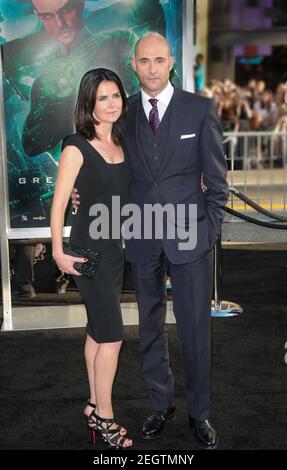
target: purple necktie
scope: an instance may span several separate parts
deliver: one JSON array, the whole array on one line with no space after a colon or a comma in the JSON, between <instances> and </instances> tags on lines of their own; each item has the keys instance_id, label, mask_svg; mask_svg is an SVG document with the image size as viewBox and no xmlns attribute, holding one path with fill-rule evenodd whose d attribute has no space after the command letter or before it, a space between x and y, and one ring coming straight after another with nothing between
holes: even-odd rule
<instances>
[{"instance_id":1,"label":"purple necktie","mask_svg":"<svg viewBox=\"0 0 287 470\"><path fill-rule=\"evenodd\" d=\"M152 106L152 108L149 114L149 121L151 128L155 135L160 123L159 114L157 106L158 99L152 98L148 100Z\"/></svg>"}]
</instances>

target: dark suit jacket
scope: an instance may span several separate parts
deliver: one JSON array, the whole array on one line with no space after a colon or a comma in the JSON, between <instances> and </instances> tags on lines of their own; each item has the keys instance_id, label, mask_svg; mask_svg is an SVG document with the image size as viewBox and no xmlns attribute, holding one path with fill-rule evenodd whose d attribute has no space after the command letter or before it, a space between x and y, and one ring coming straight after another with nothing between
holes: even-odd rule
<instances>
[{"instance_id":1,"label":"dark suit jacket","mask_svg":"<svg viewBox=\"0 0 287 470\"><path fill-rule=\"evenodd\" d=\"M213 248L225 213L224 208L228 198L228 188L226 180L227 168L223 151L221 127L212 100L175 88L173 96L169 105L171 109L169 130L164 153L159 170L154 177L139 145L138 132L138 116L141 97L140 93L130 97L126 122L125 145L132 173L132 180L129 190L129 202L136 204L143 210L144 204L152 204L159 203L163 205L168 203L177 204L197 204L197 246L191 250L179 250L178 239L168 239L165 235L162 241L165 252L169 260L175 264L188 263L200 258ZM126 255L129 262L146 263L151 259L155 245L155 239L131 239L126 241ZM202 173L207 189L203 194L200 181ZM181 139L182 135L194 135L193 137Z\"/></svg>"}]
</instances>

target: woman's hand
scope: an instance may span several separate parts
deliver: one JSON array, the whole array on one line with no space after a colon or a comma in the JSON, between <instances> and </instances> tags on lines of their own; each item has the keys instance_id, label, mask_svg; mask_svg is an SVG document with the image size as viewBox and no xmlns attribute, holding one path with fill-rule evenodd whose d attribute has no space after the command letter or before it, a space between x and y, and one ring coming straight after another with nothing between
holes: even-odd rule
<instances>
[{"instance_id":1,"label":"woman's hand","mask_svg":"<svg viewBox=\"0 0 287 470\"><path fill-rule=\"evenodd\" d=\"M63 253L61 254L53 255L53 257L60 271L64 271L63 272L68 274L72 274L76 276L81 276L81 274L76 270L75 270L73 266L75 262L87 262L88 260L87 258L83 258L75 257Z\"/></svg>"}]
</instances>

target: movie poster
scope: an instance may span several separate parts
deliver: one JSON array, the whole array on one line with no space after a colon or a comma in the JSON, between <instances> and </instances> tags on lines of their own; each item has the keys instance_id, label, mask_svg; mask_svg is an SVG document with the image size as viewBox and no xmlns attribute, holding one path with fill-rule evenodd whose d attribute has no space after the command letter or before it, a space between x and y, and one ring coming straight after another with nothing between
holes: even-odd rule
<instances>
[{"instance_id":1,"label":"movie poster","mask_svg":"<svg viewBox=\"0 0 287 470\"><path fill-rule=\"evenodd\" d=\"M76 98L81 77L89 69L102 66L114 70L121 77L127 94L130 95L138 91L138 82L130 64L134 45L139 37L149 31L157 31L167 37L171 44L175 62L174 85L181 86L182 80L182 1L176 0L66 0L0 0L0 39L3 74L5 128L7 143L7 157L9 188L10 222L12 228L48 227L50 222L49 217L62 141L65 136L74 132L73 117Z\"/></svg>"}]
</instances>

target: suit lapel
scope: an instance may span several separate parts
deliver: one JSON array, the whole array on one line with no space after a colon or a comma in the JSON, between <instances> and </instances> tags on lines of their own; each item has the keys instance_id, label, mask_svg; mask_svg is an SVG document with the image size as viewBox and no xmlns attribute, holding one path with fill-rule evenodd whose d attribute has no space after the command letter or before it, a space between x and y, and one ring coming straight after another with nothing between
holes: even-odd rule
<instances>
[{"instance_id":1,"label":"suit lapel","mask_svg":"<svg viewBox=\"0 0 287 470\"><path fill-rule=\"evenodd\" d=\"M181 134L182 121L187 119L186 112L182 98L181 90L177 88L174 88L174 93L172 97L171 101L169 105L171 107L170 112L168 128L167 137L164 151L163 156L159 170L158 174L162 173L166 165L171 158L174 158L174 154L176 153L176 149L178 142L179 137Z\"/></svg>"},{"instance_id":2,"label":"suit lapel","mask_svg":"<svg viewBox=\"0 0 287 470\"><path fill-rule=\"evenodd\" d=\"M140 145L139 138L139 115L141 103L141 93L139 93L137 97L133 102L129 108L128 117L128 131L127 138L130 142L130 146L135 149L131 157L132 158L137 158L138 162L142 164L149 179L154 180L153 176Z\"/></svg>"}]
</instances>

